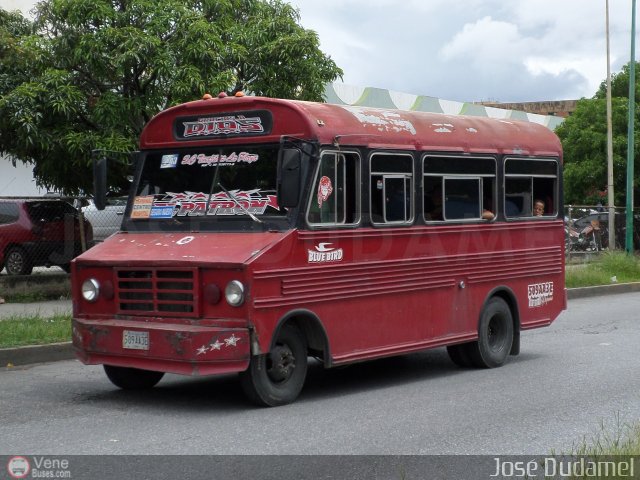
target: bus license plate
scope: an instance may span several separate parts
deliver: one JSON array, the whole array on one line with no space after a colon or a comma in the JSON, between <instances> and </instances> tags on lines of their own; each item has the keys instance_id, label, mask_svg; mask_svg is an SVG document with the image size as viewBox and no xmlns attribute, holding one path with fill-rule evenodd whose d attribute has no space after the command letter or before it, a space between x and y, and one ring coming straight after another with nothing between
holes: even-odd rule
<instances>
[{"instance_id":1,"label":"bus license plate","mask_svg":"<svg viewBox=\"0 0 640 480\"><path fill-rule=\"evenodd\" d=\"M149 350L149 336L148 332L144 331L133 331L123 330L123 348L128 349L145 350Z\"/></svg>"}]
</instances>

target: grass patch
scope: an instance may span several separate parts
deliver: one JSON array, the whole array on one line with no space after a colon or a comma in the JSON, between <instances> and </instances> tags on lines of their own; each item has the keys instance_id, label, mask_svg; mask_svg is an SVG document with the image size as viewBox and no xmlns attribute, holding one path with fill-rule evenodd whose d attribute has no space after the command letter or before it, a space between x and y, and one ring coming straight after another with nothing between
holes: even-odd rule
<instances>
[{"instance_id":1,"label":"grass patch","mask_svg":"<svg viewBox=\"0 0 640 480\"><path fill-rule=\"evenodd\" d=\"M70 293L60 294L60 292L34 291L29 291L27 292L19 292L4 294L3 297L7 303L29 303L56 300L67 300L71 299Z\"/></svg>"},{"instance_id":2,"label":"grass patch","mask_svg":"<svg viewBox=\"0 0 640 480\"><path fill-rule=\"evenodd\" d=\"M48 318L17 316L8 318L0 321L0 348L8 348L29 345L38 345L69 341L71 340L71 315L56 315Z\"/></svg>"},{"instance_id":3,"label":"grass patch","mask_svg":"<svg viewBox=\"0 0 640 480\"><path fill-rule=\"evenodd\" d=\"M636 256L620 252L606 252L601 254L600 258L585 265L579 265L567 266L566 273L566 287L571 288L602 285L606 285L614 283L623 283L640 281L640 259ZM611 280L615 276L615 281Z\"/></svg>"},{"instance_id":4,"label":"grass patch","mask_svg":"<svg viewBox=\"0 0 640 480\"><path fill-rule=\"evenodd\" d=\"M616 463L623 462L630 462L632 458L640 455L640 423L630 424L621 422L618 413L615 417L615 425L608 426L601 422L599 431L589 440L585 438L578 444L574 446L570 452L558 454L552 451L552 456L559 459L564 458L576 459L582 457L589 461L598 462L612 461ZM564 477L576 480L589 478L594 479L610 479L629 478L628 473L620 475L612 474L606 475L590 474L584 473ZM639 478L636 470L632 478Z\"/></svg>"}]
</instances>

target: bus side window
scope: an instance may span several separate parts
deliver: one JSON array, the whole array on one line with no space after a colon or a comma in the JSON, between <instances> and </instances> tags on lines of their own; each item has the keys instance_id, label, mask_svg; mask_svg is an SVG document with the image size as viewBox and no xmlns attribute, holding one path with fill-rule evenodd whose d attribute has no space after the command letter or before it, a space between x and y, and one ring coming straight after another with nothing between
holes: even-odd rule
<instances>
[{"instance_id":1,"label":"bus side window","mask_svg":"<svg viewBox=\"0 0 640 480\"><path fill-rule=\"evenodd\" d=\"M445 178L445 187L444 220L453 220L476 219L481 218L480 189L480 179L476 178L469 179L463 178Z\"/></svg>"},{"instance_id":2,"label":"bus side window","mask_svg":"<svg viewBox=\"0 0 640 480\"><path fill-rule=\"evenodd\" d=\"M310 225L347 225L359 223L359 160L356 154L325 152L322 156L313 186L307 212L307 220Z\"/></svg>"},{"instance_id":3,"label":"bus side window","mask_svg":"<svg viewBox=\"0 0 640 480\"><path fill-rule=\"evenodd\" d=\"M377 153L372 155L371 160L370 195L370 216L372 224L384 224L397 223L407 224L412 222L413 216L413 156L404 154L381 154Z\"/></svg>"},{"instance_id":4,"label":"bus side window","mask_svg":"<svg viewBox=\"0 0 640 480\"><path fill-rule=\"evenodd\" d=\"M530 178L507 178L505 181L505 215L508 217L531 216L532 212L532 201L533 203L531 183Z\"/></svg>"},{"instance_id":5,"label":"bus side window","mask_svg":"<svg viewBox=\"0 0 640 480\"><path fill-rule=\"evenodd\" d=\"M426 222L439 221L492 221L496 215L496 160L492 157L463 157L426 155L423 160L424 216Z\"/></svg>"},{"instance_id":6,"label":"bus side window","mask_svg":"<svg viewBox=\"0 0 640 480\"><path fill-rule=\"evenodd\" d=\"M544 204L544 217L557 216L558 194L557 182L558 161L551 159L536 159L506 158L505 163L505 184L504 211L506 218L534 218L534 203L540 201Z\"/></svg>"}]
</instances>

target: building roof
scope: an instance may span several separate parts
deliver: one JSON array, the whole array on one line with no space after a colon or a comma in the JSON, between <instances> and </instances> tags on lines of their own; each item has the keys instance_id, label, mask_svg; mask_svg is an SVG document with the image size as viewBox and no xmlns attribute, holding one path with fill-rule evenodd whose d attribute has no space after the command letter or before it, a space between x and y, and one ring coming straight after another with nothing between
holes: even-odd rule
<instances>
[{"instance_id":1,"label":"building roof","mask_svg":"<svg viewBox=\"0 0 640 480\"><path fill-rule=\"evenodd\" d=\"M556 116L535 114L517 110L511 110L486 106L475 103L451 101L428 96L410 94L370 87L360 87L347 85L340 83L332 83L325 86L325 99L327 103L342 105L362 106L448 114L449 115L462 115L486 117L507 120L517 120L539 124L553 130L562 123L563 118Z\"/></svg>"}]
</instances>

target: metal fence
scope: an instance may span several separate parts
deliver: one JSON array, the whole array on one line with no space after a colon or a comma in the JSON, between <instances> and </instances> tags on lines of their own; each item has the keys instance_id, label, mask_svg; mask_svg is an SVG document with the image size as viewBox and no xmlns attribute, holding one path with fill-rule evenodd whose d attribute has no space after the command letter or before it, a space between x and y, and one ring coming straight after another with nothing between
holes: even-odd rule
<instances>
[{"instance_id":1,"label":"metal fence","mask_svg":"<svg viewBox=\"0 0 640 480\"><path fill-rule=\"evenodd\" d=\"M596 253L610 249L610 240L609 209L600 205L567 205L565 209L565 246L567 255L577 255L585 253ZM626 208L615 208L614 235L615 249L621 250L625 248L626 236ZM634 250L640 249L640 214L634 212L632 238Z\"/></svg>"},{"instance_id":2,"label":"metal fence","mask_svg":"<svg viewBox=\"0 0 640 480\"><path fill-rule=\"evenodd\" d=\"M2 274L17 275L28 275L35 269L43 272L46 267L53 271L68 271L71 260L76 256L119 229L126 200L119 198L110 200L106 209L100 212L96 209L90 199L82 197L69 197L45 196L43 197L0 197L0 270Z\"/></svg>"}]
</instances>

